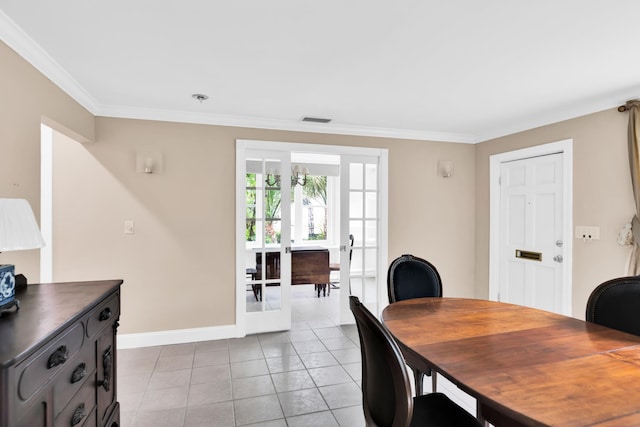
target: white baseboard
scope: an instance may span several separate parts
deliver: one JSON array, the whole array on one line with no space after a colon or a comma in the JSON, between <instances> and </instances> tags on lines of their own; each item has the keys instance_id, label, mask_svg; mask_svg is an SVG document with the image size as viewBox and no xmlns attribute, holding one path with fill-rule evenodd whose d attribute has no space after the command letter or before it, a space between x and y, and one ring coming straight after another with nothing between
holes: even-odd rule
<instances>
[{"instance_id":1,"label":"white baseboard","mask_svg":"<svg viewBox=\"0 0 640 427\"><path fill-rule=\"evenodd\" d=\"M232 338L240 337L236 325L221 326L198 328L175 330L153 332L132 334L117 334L117 349L123 349L145 347L163 345L167 345Z\"/></svg>"}]
</instances>

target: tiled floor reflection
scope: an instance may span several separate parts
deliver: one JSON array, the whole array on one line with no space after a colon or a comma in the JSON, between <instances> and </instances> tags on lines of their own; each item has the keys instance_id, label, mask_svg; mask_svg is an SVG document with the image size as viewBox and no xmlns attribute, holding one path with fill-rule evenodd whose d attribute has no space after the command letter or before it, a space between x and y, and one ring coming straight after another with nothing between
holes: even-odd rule
<instances>
[{"instance_id":1,"label":"tiled floor reflection","mask_svg":"<svg viewBox=\"0 0 640 427\"><path fill-rule=\"evenodd\" d=\"M266 427L287 426L333 426L364 427L360 391L361 369L358 336L354 325L338 326L338 309L339 290L332 290L329 297L316 298L312 285L292 287L294 302L292 331L254 335L245 338L123 350L118 350L118 396L121 406L121 427L146 426L160 427L203 426L262 426Z\"/></svg>"}]
</instances>

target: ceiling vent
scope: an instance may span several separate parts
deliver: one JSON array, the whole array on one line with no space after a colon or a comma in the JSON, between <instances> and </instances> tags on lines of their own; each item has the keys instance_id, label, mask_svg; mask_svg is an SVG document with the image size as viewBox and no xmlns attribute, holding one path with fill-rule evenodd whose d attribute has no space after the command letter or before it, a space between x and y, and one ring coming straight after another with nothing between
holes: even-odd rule
<instances>
[{"instance_id":1,"label":"ceiling vent","mask_svg":"<svg viewBox=\"0 0 640 427\"><path fill-rule=\"evenodd\" d=\"M331 122L332 119L321 118L311 117L304 117L300 120L303 122L322 123L327 123Z\"/></svg>"}]
</instances>

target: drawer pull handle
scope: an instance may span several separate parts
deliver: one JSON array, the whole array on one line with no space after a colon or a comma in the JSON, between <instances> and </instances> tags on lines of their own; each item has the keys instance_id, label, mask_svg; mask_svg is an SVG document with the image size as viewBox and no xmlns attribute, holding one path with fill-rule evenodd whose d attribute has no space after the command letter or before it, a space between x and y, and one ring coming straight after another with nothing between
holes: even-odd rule
<instances>
[{"instance_id":1,"label":"drawer pull handle","mask_svg":"<svg viewBox=\"0 0 640 427\"><path fill-rule=\"evenodd\" d=\"M82 403L76 408L72 416L71 422L71 426L74 426L80 423L82 419L86 416L85 405L86 404Z\"/></svg>"},{"instance_id":2,"label":"drawer pull handle","mask_svg":"<svg viewBox=\"0 0 640 427\"><path fill-rule=\"evenodd\" d=\"M87 372L86 368L86 364L84 362L80 364L79 364L73 372L72 375L71 379L71 383L73 384L80 381L81 380L86 376Z\"/></svg>"},{"instance_id":3,"label":"drawer pull handle","mask_svg":"<svg viewBox=\"0 0 640 427\"><path fill-rule=\"evenodd\" d=\"M101 312L99 316L99 320L102 321L104 321L108 319L112 316L112 312L110 308L108 307L101 311Z\"/></svg>"},{"instance_id":4,"label":"drawer pull handle","mask_svg":"<svg viewBox=\"0 0 640 427\"><path fill-rule=\"evenodd\" d=\"M98 386L102 386L106 392L110 390L110 384L112 361L112 348L110 345L105 351L102 358L103 364L103 380L98 380Z\"/></svg>"},{"instance_id":5,"label":"drawer pull handle","mask_svg":"<svg viewBox=\"0 0 640 427\"><path fill-rule=\"evenodd\" d=\"M69 356L69 352L66 346L62 345L51 354L48 360L47 368L50 369L54 367L62 364L66 362Z\"/></svg>"}]
</instances>

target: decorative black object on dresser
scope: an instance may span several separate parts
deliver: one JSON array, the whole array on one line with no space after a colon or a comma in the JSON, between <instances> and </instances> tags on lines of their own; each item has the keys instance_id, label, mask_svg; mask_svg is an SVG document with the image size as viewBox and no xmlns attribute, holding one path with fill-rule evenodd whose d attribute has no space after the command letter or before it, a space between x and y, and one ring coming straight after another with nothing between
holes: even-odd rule
<instances>
[{"instance_id":1,"label":"decorative black object on dresser","mask_svg":"<svg viewBox=\"0 0 640 427\"><path fill-rule=\"evenodd\" d=\"M119 406L117 395L116 333L120 311L120 287L122 280L44 284L32 284L17 292L22 307L18 311L0 316L0 427L120 427Z\"/></svg>"}]
</instances>

